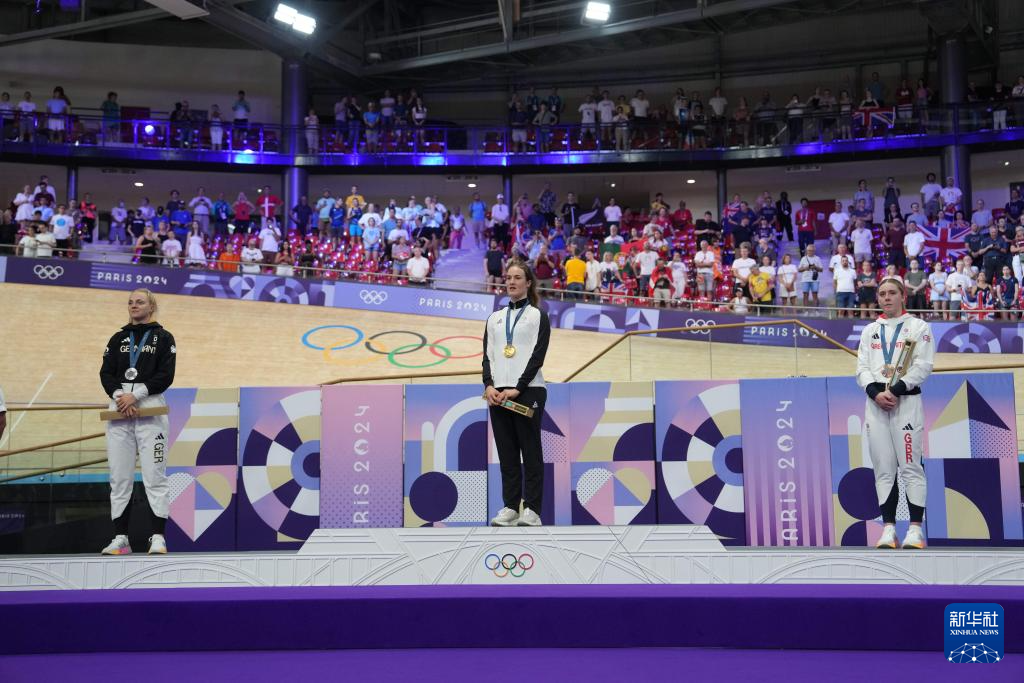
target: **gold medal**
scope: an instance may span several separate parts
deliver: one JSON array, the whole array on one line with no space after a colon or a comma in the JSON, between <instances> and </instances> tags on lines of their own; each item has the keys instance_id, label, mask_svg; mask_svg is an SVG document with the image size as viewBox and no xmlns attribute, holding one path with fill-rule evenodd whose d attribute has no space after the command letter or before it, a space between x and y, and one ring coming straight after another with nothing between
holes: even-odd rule
<instances>
[{"instance_id":1,"label":"gold medal","mask_svg":"<svg viewBox=\"0 0 1024 683\"><path fill-rule=\"evenodd\" d=\"M504 348L504 356L507 358L511 358L515 356L516 350L515 346L511 344L507 344Z\"/></svg>"},{"instance_id":2,"label":"gold medal","mask_svg":"<svg viewBox=\"0 0 1024 683\"><path fill-rule=\"evenodd\" d=\"M882 371L883 376L887 378L892 377L894 372L894 366L890 364L886 364Z\"/></svg>"}]
</instances>

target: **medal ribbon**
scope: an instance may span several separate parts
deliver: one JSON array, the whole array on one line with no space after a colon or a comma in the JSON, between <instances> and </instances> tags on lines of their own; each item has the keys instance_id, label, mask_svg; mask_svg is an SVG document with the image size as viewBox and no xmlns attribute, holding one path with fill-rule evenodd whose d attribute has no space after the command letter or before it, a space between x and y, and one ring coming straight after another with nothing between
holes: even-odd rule
<instances>
[{"instance_id":1,"label":"medal ribbon","mask_svg":"<svg viewBox=\"0 0 1024 683\"><path fill-rule=\"evenodd\" d=\"M512 344L514 330L519 321L529 304L527 303L520 308L514 322L511 321L512 303L510 300L509 309L506 315L506 346L511 346Z\"/></svg>"},{"instance_id":2,"label":"medal ribbon","mask_svg":"<svg viewBox=\"0 0 1024 683\"><path fill-rule=\"evenodd\" d=\"M142 351L151 332L151 330L147 330L143 335L140 344L136 347L134 332L130 333L129 364L131 369L135 367L141 355Z\"/></svg>"},{"instance_id":3,"label":"medal ribbon","mask_svg":"<svg viewBox=\"0 0 1024 683\"><path fill-rule=\"evenodd\" d=\"M900 322L896 327L894 336L890 345L886 339L886 324L881 324L881 343L884 363L891 367L899 336L904 323Z\"/></svg>"}]
</instances>

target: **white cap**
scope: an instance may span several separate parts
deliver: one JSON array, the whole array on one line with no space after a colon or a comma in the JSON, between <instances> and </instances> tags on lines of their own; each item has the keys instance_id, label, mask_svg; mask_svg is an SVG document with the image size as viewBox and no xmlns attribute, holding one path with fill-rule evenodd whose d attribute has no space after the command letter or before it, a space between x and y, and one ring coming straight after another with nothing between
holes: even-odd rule
<instances>
[{"instance_id":1,"label":"white cap","mask_svg":"<svg viewBox=\"0 0 1024 683\"><path fill-rule=\"evenodd\" d=\"M497 195L497 199L503 199L505 198L503 194L500 193Z\"/></svg>"}]
</instances>

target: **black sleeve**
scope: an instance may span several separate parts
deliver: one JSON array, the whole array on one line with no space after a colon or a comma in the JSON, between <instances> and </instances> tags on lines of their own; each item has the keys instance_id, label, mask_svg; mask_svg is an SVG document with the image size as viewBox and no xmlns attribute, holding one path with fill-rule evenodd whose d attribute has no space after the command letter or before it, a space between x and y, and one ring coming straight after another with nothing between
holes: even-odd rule
<instances>
[{"instance_id":1,"label":"black sleeve","mask_svg":"<svg viewBox=\"0 0 1024 683\"><path fill-rule=\"evenodd\" d=\"M875 399L877 395L885 391L885 383L879 382L873 382L875 383L868 384L865 388L866 394L871 400Z\"/></svg>"},{"instance_id":2,"label":"black sleeve","mask_svg":"<svg viewBox=\"0 0 1024 683\"><path fill-rule=\"evenodd\" d=\"M908 392L908 388L903 380L899 380L890 385L890 390L893 395L898 396L906 395Z\"/></svg>"},{"instance_id":3,"label":"black sleeve","mask_svg":"<svg viewBox=\"0 0 1024 683\"><path fill-rule=\"evenodd\" d=\"M164 329L160 346L157 353L155 373L144 383L150 395L163 393L173 382L176 366L176 346L173 336Z\"/></svg>"},{"instance_id":4,"label":"black sleeve","mask_svg":"<svg viewBox=\"0 0 1024 683\"><path fill-rule=\"evenodd\" d=\"M541 317L535 346L532 354L515 388L520 392L524 391L535 377L537 373L543 365L548 347L550 338L550 325L548 315L543 311L539 311Z\"/></svg>"},{"instance_id":5,"label":"black sleeve","mask_svg":"<svg viewBox=\"0 0 1024 683\"><path fill-rule=\"evenodd\" d=\"M483 383L485 388L493 386L493 380L488 353L488 327L490 326L485 324L485 330L483 340L482 374Z\"/></svg>"},{"instance_id":6,"label":"black sleeve","mask_svg":"<svg viewBox=\"0 0 1024 683\"><path fill-rule=\"evenodd\" d=\"M104 352L102 363L99 375L101 383L107 396L111 397L114 392L122 388L117 376L117 359L119 346L117 337L120 335L116 335L109 340Z\"/></svg>"}]
</instances>

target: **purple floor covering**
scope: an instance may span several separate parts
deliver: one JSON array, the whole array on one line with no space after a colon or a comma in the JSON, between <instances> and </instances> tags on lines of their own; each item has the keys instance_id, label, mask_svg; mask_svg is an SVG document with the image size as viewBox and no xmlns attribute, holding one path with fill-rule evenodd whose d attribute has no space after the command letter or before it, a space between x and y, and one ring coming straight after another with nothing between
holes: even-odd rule
<instances>
[{"instance_id":1,"label":"purple floor covering","mask_svg":"<svg viewBox=\"0 0 1024 683\"><path fill-rule=\"evenodd\" d=\"M156 642L163 651L300 650L531 647L565 648L720 647L749 649L942 651L943 607L953 602L997 602L1004 607L1006 625L1024 624L1024 587L1006 587L831 585L677 585L605 586L551 585L543 586L294 587L284 588L202 588L12 592L0 593L0 654L82 653L152 651ZM1024 628L1007 628L1005 651L1024 652Z\"/></svg>"},{"instance_id":2,"label":"purple floor covering","mask_svg":"<svg viewBox=\"0 0 1024 683\"><path fill-rule=\"evenodd\" d=\"M938 683L951 682L1018 683L1024 679L1024 655L1011 655L998 664L970 665L945 662L941 652L882 652L743 650L659 648L655 649L505 649L463 649L219 652L153 652L16 656L0 657L0 679L6 683L69 681L80 683L138 680L155 683L243 681L247 683L298 681L369 681L387 683L443 681L447 683L528 681L532 683L552 681L583 681L587 683L669 681L767 683L778 681L788 683Z\"/></svg>"}]
</instances>

